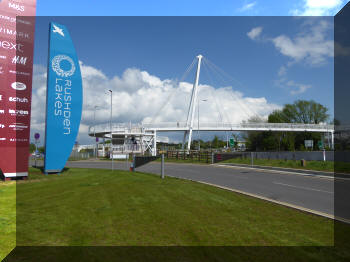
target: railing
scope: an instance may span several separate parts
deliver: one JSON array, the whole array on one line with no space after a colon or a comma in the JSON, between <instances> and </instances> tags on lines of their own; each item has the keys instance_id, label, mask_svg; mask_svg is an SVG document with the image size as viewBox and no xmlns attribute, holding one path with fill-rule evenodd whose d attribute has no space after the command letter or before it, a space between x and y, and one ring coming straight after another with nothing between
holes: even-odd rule
<instances>
[{"instance_id":1,"label":"railing","mask_svg":"<svg viewBox=\"0 0 350 262\"><path fill-rule=\"evenodd\" d=\"M209 150L202 151L194 150L189 150L191 151L183 150L176 150L172 151L168 150L170 151L163 151L164 155L167 160L171 160L190 162L198 162L207 163L209 164L213 162L212 158L214 154L217 151Z\"/></svg>"},{"instance_id":2,"label":"railing","mask_svg":"<svg viewBox=\"0 0 350 262\"><path fill-rule=\"evenodd\" d=\"M306 131L329 132L334 132L334 125L322 124L313 124L291 123L242 123L238 124L236 123L214 122L203 122L199 124L199 128L199 129L206 130L251 130L264 131L268 130L275 131ZM112 124L112 130L113 134L139 134L154 130L158 131L175 130L188 130L189 128L185 122L162 122L160 123L141 123L137 124L123 123L116 123ZM108 134L111 128L109 124L101 124L103 125L89 126L89 134L92 135L95 133L103 133ZM198 130L198 125L194 125L193 130Z\"/></svg>"},{"instance_id":3,"label":"railing","mask_svg":"<svg viewBox=\"0 0 350 262\"><path fill-rule=\"evenodd\" d=\"M216 122L203 122L199 124L199 128L230 128L234 129L247 128L272 128L270 129L277 128L287 128L308 129L317 129L334 130L334 125L322 124L313 124L291 123L240 123ZM160 123L143 123L143 127L147 129L160 128L188 128L186 122L162 122ZM197 129L198 125L194 124L193 129Z\"/></svg>"}]
</instances>

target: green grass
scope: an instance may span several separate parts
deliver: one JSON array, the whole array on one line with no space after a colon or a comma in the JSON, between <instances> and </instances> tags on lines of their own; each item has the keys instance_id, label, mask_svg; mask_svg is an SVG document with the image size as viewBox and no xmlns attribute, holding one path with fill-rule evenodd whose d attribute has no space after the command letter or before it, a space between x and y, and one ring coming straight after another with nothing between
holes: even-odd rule
<instances>
[{"instance_id":1,"label":"green grass","mask_svg":"<svg viewBox=\"0 0 350 262\"><path fill-rule=\"evenodd\" d=\"M3 182L2 183L0 179L0 260L6 256L16 245L16 187L15 182Z\"/></svg>"},{"instance_id":2,"label":"green grass","mask_svg":"<svg viewBox=\"0 0 350 262\"><path fill-rule=\"evenodd\" d=\"M43 175L36 169L30 169L30 180L17 183L17 246L166 246L333 246L334 224L332 220L302 212L275 204L214 187L190 181L167 177L163 180L155 175L136 172L84 169L75 169L71 168L60 175ZM14 224L7 223L4 230L10 232L3 241L7 243L14 240L13 230ZM14 198L15 188L14 184L7 185L1 184L0 190L10 190L4 195ZM324 254L318 250L308 257L314 261L324 258ZM6 217L14 218L13 209L0 210L5 213ZM344 226L344 235L349 235L350 231L348 226ZM2 255L6 253L7 249L0 251Z\"/></svg>"},{"instance_id":3,"label":"green grass","mask_svg":"<svg viewBox=\"0 0 350 262\"><path fill-rule=\"evenodd\" d=\"M334 163L331 161L306 161L306 165L305 167L301 166L301 161L299 160L286 160L264 159L254 159L254 165L267 166L277 167L290 168L300 169L311 170L322 171L333 172L334 170ZM222 163L229 163L242 164L251 165L251 159L249 158L233 158L235 159L230 159L225 161L219 162Z\"/></svg>"},{"instance_id":4,"label":"green grass","mask_svg":"<svg viewBox=\"0 0 350 262\"><path fill-rule=\"evenodd\" d=\"M17 234L17 245L146 245L297 245L333 245L333 222L328 219L307 214L274 204L198 183L172 178L161 179L154 175L121 171L82 169L71 169L58 176L44 176L37 173L32 175L33 180L17 183Z\"/></svg>"}]
</instances>

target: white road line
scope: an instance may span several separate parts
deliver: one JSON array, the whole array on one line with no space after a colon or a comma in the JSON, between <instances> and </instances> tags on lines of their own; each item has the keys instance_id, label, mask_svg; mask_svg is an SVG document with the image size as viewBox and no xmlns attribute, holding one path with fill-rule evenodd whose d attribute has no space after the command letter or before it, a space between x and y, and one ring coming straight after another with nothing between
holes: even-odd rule
<instances>
[{"instance_id":1,"label":"white road line","mask_svg":"<svg viewBox=\"0 0 350 262\"><path fill-rule=\"evenodd\" d=\"M271 174L275 173L280 174L295 175L306 176L304 177L314 178L318 179L319 178L331 180L337 179L338 180L350 180L349 178L340 178L336 177L336 178L333 177L320 175L312 174L297 172L286 171L271 169L263 168L265 169L260 168L250 167L237 166L221 164L211 164L211 166L215 166L227 168L240 169L248 169L255 170Z\"/></svg>"},{"instance_id":2,"label":"white road line","mask_svg":"<svg viewBox=\"0 0 350 262\"><path fill-rule=\"evenodd\" d=\"M334 192L326 191L312 188L306 187L302 187L288 184L277 182L273 182L274 184L286 186L300 189L315 191L327 193L332 194L334 194Z\"/></svg>"}]
</instances>

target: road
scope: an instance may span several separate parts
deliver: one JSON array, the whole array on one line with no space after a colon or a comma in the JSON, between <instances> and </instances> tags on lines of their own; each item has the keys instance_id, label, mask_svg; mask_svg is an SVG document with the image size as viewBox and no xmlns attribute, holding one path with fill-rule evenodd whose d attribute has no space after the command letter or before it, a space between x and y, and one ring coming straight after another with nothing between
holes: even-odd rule
<instances>
[{"instance_id":1,"label":"road","mask_svg":"<svg viewBox=\"0 0 350 262\"><path fill-rule=\"evenodd\" d=\"M240 167L226 166L189 164L165 163L165 175L192 180L211 184L241 192L272 201L326 216L334 216L334 179L330 177L324 177L286 172L275 170L263 170ZM111 161L73 161L67 163L67 167L98 168L111 168ZM160 162L152 162L136 169L136 171L160 174ZM114 169L127 169L126 163L120 162L114 162Z\"/></svg>"}]
</instances>

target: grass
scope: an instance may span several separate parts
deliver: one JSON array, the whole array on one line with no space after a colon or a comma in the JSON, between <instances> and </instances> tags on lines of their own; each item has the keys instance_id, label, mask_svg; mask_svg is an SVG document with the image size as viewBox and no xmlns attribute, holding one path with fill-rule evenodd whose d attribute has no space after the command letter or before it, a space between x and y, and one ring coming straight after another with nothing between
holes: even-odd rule
<instances>
[{"instance_id":1,"label":"grass","mask_svg":"<svg viewBox=\"0 0 350 262\"><path fill-rule=\"evenodd\" d=\"M163 180L158 176L136 172L84 169L75 169L71 168L60 175L43 175L36 169L30 169L30 180L17 183L17 246L333 246L334 224L332 220L309 214L268 202L199 183L167 177ZM0 189L9 199L13 199L15 192L15 184L0 183ZM13 220L9 219L4 231L8 231L3 243L13 242ZM310 254L309 261L323 260L327 256L318 250ZM14 218L13 209L7 208L1 211L9 218ZM350 233L349 227L345 227L342 231L346 236ZM0 251L2 255L6 253L7 249Z\"/></svg>"},{"instance_id":2,"label":"grass","mask_svg":"<svg viewBox=\"0 0 350 262\"><path fill-rule=\"evenodd\" d=\"M0 179L0 260L6 256L16 245L16 189L15 182L3 182L2 183Z\"/></svg>"},{"instance_id":3,"label":"grass","mask_svg":"<svg viewBox=\"0 0 350 262\"><path fill-rule=\"evenodd\" d=\"M265 159L254 159L254 165L267 166L277 167L290 168L298 169L311 170L322 171L333 172L334 170L334 163L331 161L306 161L306 165L304 168L301 164L301 160L287 160ZM235 159L230 159L225 161L219 162L222 163L229 163L242 164L251 165L251 159L249 158L233 158Z\"/></svg>"},{"instance_id":4,"label":"grass","mask_svg":"<svg viewBox=\"0 0 350 262\"><path fill-rule=\"evenodd\" d=\"M44 176L39 174L32 174L32 181L17 183L17 212L18 216L17 233L17 245L146 245L264 245L333 245L333 224L331 220L307 214L274 204L198 183L172 178L161 179L154 175L121 171L85 169L70 169L59 176Z\"/></svg>"}]
</instances>

